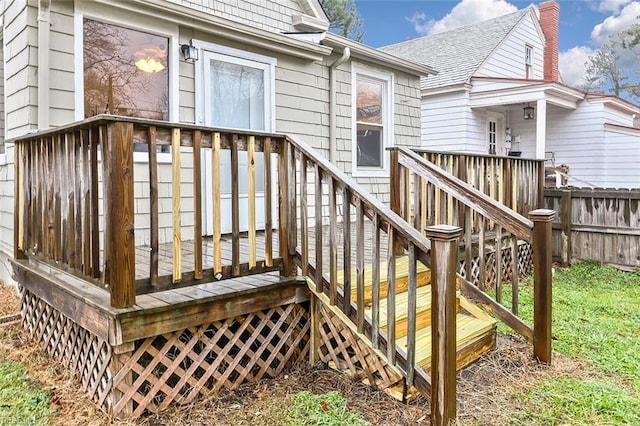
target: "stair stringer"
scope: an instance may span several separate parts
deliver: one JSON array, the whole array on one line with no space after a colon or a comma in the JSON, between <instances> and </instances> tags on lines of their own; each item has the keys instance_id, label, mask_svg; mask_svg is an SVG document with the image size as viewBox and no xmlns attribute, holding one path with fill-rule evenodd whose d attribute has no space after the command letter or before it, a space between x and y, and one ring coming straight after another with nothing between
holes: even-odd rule
<instances>
[{"instance_id":1,"label":"stair stringer","mask_svg":"<svg viewBox=\"0 0 640 426\"><path fill-rule=\"evenodd\" d=\"M328 297L324 294L316 292L314 283L307 279L308 285L313 297L316 299L315 308L312 313L314 317L313 322L317 325L317 329L311 333L316 333L315 344L315 351L321 361L333 366L340 371L347 371L352 376L365 379L369 385L377 389L387 389L403 381L404 375L400 369L388 363L385 355L378 349L374 349L371 340L363 334L358 332L355 325L339 308L330 305Z\"/></svg>"}]
</instances>

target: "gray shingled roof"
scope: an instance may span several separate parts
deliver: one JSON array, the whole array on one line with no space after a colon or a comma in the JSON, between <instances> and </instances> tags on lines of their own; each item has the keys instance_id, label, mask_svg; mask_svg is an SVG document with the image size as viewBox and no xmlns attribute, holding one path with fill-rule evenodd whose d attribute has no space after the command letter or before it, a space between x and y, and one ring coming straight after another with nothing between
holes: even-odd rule
<instances>
[{"instance_id":1,"label":"gray shingled roof","mask_svg":"<svg viewBox=\"0 0 640 426\"><path fill-rule=\"evenodd\" d=\"M513 13L441 33L415 39L379 48L386 52L414 62L429 66L435 69L440 74L422 79L421 83L422 89L426 89L461 84L469 80L473 74L491 53L530 9L526 8Z\"/></svg>"}]
</instances>

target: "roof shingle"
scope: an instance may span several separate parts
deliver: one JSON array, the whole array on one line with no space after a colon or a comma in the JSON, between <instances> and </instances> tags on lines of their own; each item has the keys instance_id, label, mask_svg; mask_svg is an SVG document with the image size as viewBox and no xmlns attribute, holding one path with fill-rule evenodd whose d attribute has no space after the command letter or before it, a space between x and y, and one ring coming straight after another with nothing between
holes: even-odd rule
<instances>
[{"instance_id":1,"label":"roof shingle","mask_svg":"<svg viewBox=\"0 0 640 426\"><path fill-rule=\"evenodd\" d=\"M445 32L410 40L379 48L383 51L433 68L440 74L421 79L421 88L426 89L461 84L469 80L473 74L491 53L530 9L526 8L519 11Z\"/></svg>"}]
</instances>

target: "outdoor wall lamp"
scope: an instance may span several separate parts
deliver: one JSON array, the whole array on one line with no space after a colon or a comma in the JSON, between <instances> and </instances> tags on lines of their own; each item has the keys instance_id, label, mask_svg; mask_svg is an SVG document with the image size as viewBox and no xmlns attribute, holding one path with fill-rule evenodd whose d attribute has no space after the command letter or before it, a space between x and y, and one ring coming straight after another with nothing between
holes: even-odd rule
<instances>
[{"instance_id":1,"label":"outdoor wall lamp","mask_svg":"<svg viewBox=\"0 0 640 426\"><path fill-rule=\"evenodd\" d=\"M184 44L180 46L180 50L182 54L183 57L186 61L195 62L198 60L198 50L191 42L188 44Z\"/></svg>"},{"instance_id":2,"label":"outdoor wall lamp","mask_svg":"<svg viewBox=\"0 0 640 426\"><path fill-rule=\"evenodd\" d=\"M523 116L524 120L529 120L534 119L534 107L531 107L528 103L527 106L523 108Z\"/></svg>"}]
</instances>

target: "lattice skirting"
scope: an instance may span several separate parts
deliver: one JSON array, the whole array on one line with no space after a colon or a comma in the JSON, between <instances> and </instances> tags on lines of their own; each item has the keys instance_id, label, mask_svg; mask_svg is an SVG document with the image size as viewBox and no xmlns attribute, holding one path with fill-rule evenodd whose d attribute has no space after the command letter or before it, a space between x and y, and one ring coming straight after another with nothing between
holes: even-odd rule
<instances>
[{"instance_id":1,"label":"lattice skirting","mask_svg":"<svg viewBox=\"0 0 640 426\"><path fill-rule=\"evenodd\" d=\"M522 241L517 244L518 257L518 273L521 278L532 271L533 267L532 246L528 243ZM485 254L486 282L484 288L495 285L496 277L496 261L495 250ZM502 247L502 282L506 284L511 281L512 273L512 254L511 247ZM480 259L477 255L472 258L471 278L470 281L476 285L480 285ZM466 260L462 259L459 264L459 273L466 278Z\"/></svg>"},{"instance_id":2,"label":"lattice skirting","mask_svg":"<svg viewBox=\"0 0 640 426\"><path fill-rule=\"evenodd\" d=\"M159 412L174 402L189 403L202 393L223 388L234 389L246 381L257 381L264 377L274 377L287 368L306 360L309 350L309 310L298 304L291 304L237 317L191 327L178 331L137 341L131 344L113 347L81 327L30 292L22 289L23 325L30 335L43 345L49 354L58 359L78 375L83 388L100 407L115 417L137 417L146 411Z\"/></svg>"},{"instance_id":3,"label":"lattice skirting","mask_svg":"<svg viewBox=\"0 0 640 426\"><path fill-rule=\"evenodd\" d=\"M402 379L387 363L368 347L366 343L346 326L340 319L323 306L319 310L319 338L318 351L320 360L335 367L341 371L347 371L353 376L366 379L371 386L379 389L383 389L393 386Z\"/></svg>"}]
</instances>

